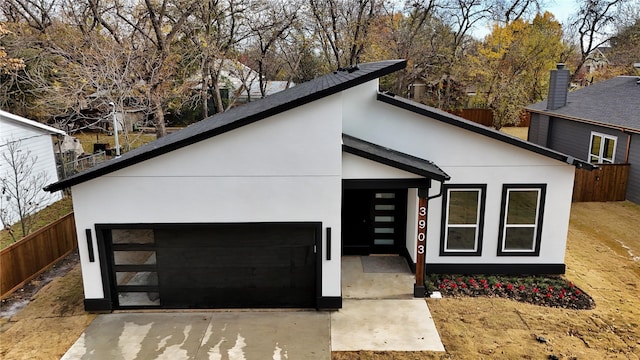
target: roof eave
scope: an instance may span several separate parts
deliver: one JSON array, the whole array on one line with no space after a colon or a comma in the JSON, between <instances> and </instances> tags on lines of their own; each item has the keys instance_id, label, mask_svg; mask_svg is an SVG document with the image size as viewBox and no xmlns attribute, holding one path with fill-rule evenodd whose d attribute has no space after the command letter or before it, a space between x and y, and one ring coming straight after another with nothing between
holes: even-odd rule
<instances>
[{"instance_id":1,"label":"roof eave","mask_svg":"<svg viewBox=\"0 0 640 360\"><path fill-rule=\"evenodd\" d=\"M361 142L378 148L383 151L403 157L415 159L428 164L428 165L434 169L433 171L413 166L409 164L393 160L389 157L382 156L355 146L352 146L343 142L342 148L345 152L367 159L398 169L409 172L416 175L442 182L450 180L450 176L434 164L425 160L403 153L364 141L345 134L343 134L343 138L347 138Z\"/></svg>"},{"instance_id":2,"label":"roof eave","mask_svg":"<svg viewBox=\"0 0 640 360\"><path fill-rule=\"evenodd\" d=\"M60 135L67 136L66 132L38 122L33 120L28 119L12 113L6 111L0 110L0 115L11 121L35 128L43 131L51 135Z\"/></svg>"}]
</instances>

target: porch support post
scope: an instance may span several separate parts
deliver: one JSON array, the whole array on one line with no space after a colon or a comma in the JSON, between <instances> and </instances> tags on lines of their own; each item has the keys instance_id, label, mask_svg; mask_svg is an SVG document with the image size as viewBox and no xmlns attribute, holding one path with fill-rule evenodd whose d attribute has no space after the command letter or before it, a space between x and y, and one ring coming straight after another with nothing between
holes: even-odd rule
<instances>
[{"instance_id":1,"label":"porch support post","mask_svg":"<svg viewBox=\"0 0 640 360\"><path fill-rule=\"evenodd\" d=\"M418 206L418 211L416 251L416 266L414 290L414 297L425 297L425 291L424 277L425 273L425 259L427 226L428 196L428 188L418 188L418 195L419 199Z\"/></svg>"}]
</instances>

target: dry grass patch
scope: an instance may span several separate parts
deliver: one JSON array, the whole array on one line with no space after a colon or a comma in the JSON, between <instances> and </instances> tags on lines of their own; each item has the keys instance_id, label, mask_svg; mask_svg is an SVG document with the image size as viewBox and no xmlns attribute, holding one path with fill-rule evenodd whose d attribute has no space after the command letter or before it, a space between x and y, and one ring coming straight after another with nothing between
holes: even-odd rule
<instances>
[{"instance_id":1,"label":"dry grass patch","mask_svg":"<svg viewBox=\"0 0 640 360\"><path fill-rule=\"evenodd\" d=\"M73 134L81 143L85 153L89 154L93 152L93 145L96 143L100 143L109 144L109 148L115 148L115 136L97 132L81 132ZM151 134L138 132L128 134L130 149L134 149L157 139L155 134ZM118 138L120 146L126 149L126 139L124 134L120 133Z\"/></svg>"},{"instance_id":2,"label":"dry grass patch","mask_svg":"<svg viewBox=\"0 0 640 360\"><path fill-rule=\"evenodd\" d=\"M508 134L519 138L523 140L528 140L528 127L503 127L499 130L501 131Z\"/></svg>"}]
</instances>

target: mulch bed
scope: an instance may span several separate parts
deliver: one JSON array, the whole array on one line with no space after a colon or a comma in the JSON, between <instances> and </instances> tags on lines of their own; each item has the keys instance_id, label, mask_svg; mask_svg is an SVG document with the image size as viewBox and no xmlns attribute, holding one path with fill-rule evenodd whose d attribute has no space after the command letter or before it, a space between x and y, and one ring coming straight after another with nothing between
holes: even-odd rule
<instances>
[{"instance_id":1,"label":"mulch bed","mask_svg":"<svg viewBox=\"0 0 640 360\"><path fill-rule=\"evenodd\" d=\"M479 275L445 275L434 274L427 276L426 280L428 293L439 291L443 297L477 297L481 296L488 297L500 297L541 306L582 310L595 308L595 303L591 297L572 283L560 277L532 276L521 276L517 277L509 276Z\"/></svg>"}]
</instances>

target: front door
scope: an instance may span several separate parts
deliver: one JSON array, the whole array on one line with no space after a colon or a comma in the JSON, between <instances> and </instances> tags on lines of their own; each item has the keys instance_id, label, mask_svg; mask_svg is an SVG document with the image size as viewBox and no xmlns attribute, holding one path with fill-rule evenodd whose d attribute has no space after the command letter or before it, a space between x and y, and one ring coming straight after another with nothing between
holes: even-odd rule
<instances>
[{"instance_id":1,"label":"front door","mask_svg":"<svg viewBox=\"0 0 640 360\"><path fill-rule=\"evenodd\" d=\"M343 255L367 255L373 253L399 254L405 246L407 193L407 189L386 189L382 190L368 189L344 189L342 207Z\"/></svg>"}]
</instances>

